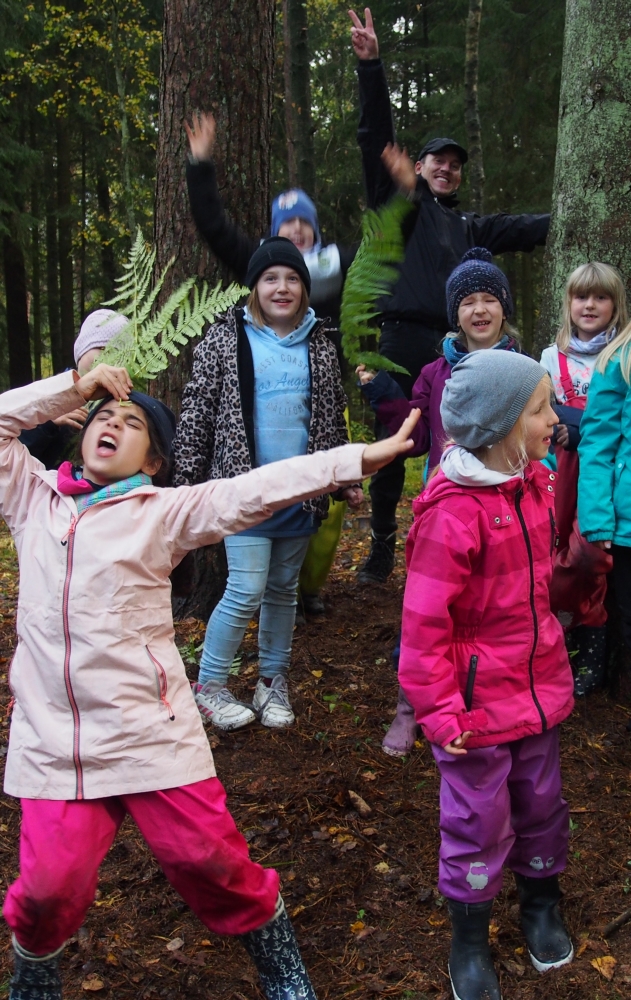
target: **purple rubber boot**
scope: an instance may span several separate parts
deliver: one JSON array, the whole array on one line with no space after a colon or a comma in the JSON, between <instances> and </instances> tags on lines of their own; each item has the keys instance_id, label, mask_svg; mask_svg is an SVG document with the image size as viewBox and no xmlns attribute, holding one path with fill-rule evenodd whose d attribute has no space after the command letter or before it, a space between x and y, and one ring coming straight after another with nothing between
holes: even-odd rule
<instances>
[{"instance_id":1,"label":"purple rubber boot","mask_svg":"<svg viewBox=\"0 0 631 1000\"><path fill-rule=\"evenodd\" d=\"M391 725L382 743L382 748L385 753L394 757L401 757L407 755L412 749L417 737L417 727L414 710L408 700L402 688L399 685L399 691L396 716Z\"/></svg>"}]
</instances>

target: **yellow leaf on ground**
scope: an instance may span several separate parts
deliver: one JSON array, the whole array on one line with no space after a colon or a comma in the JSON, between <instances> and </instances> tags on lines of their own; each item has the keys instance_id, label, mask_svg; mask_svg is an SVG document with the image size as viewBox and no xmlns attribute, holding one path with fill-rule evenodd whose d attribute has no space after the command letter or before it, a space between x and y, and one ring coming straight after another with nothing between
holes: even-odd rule
<instances>
[{"instance_id":1,"label":"yellow leaf on ground","mask_svg":"<svg viewBox=\"0 0 631 1000\"><path fill-rule=\"evenodd\" d=\"M95 974L91 974L87 979L82 982L82 989L85 991L91 991L96 992L104 989L104 983Z\"/></svg>"},{"instance_id":2,"label":"yellow leaf on ground","mask_svg":"<svg viewBox=\"0 0 631 1000\"><path fill-rule=\"evenodd\" d=\"M385 873L389 871L390 867L387 862L384 861L379 863L375 866L374 870L379 873Z\"/></svg>"},{"instance_id":3,"label":"yellow leaf on ground","mask_svg":"<svg viewBox=\"0 0 631 1000\"><path fill-rule=\"evenodd\" d=\"M305 910L307 908L303 905L298 905L298 906L294 908L291 914L291 917L294 918Z\"/></svg>"},{"instance_id":4,"label":"yellow leaf on ground","mask_svg":"<svg viewBox=\"0 0 631 1000\"><path fill-rule=\"evenodd\" d=\"M316 679L320 679L323 675L323 671L321 670L312 670L311 673Z\"/></svg>"},{"instance_id":5,"label":"yellow leaf on ground","mask_svg":"<svg viewBox=\"0 0 631 1000\"><path fill-rule=\"evenodd\" d=\"M350 925L350 929L352 933L356 933L364 928L365 924L363 920L359 920Z\"/></svg>"},{"instance_id":6,"label":"yellow leaf on ground","mask_svg":"<svg viewBox=\"0 0 631 1000\"><path fill-rule=\"evenodd\" d=\"M606 979L610 982L612 980L617 962L613 956L606 955L591 960L590 964Z\"/></svg>"}]
</instances>

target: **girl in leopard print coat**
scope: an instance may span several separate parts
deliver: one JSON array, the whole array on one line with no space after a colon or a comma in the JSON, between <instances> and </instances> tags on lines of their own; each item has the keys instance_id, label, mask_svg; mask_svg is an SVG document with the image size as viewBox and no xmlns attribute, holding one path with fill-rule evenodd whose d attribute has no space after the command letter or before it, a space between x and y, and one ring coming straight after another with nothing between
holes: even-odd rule
<instances>
[{"instance_id":1,"label":"girl in leopard print coat","mask_svg":"<svg viewBox=\"0 0 631 1000\"><path fill-rule=\"evenodd\" d=\"M251 292L246 308L231 309L220 322L214 323L195 351L192 378L183 392L182 411L175 442L175 485L192 485L213 478L228 478L283 458L332 448L349 441L343 412L346 405L336 351L308 303L310 276L301 254L290 241L276 236L263 242L251 259L246 280ZM259 718L265 726L288 726L295 720L288 697L287 681L295 616L298 575L311 537L327 514L329 497L325 495L276 513L261 525L225 539L229 575L226 590L208 623L195 695L200 712L218 728L233 731ZM227 688L229 671L248 624L259 608L259 678L251 707L238 702ZM359 483L336 496L357 507L364 498Z\"/></svg>"}]
</instances>

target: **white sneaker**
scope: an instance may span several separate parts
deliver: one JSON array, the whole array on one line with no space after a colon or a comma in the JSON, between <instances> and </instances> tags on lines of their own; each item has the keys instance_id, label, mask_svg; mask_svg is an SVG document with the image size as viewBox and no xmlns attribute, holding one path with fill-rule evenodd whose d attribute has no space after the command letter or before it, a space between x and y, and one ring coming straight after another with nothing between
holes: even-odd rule
<instances>
[{"instance_id":1,"label":"white sneaker","mask_svg":"<svg viewBox=\"0 0 631 1000\"><path fill-rule=\"evenodd\" d=\"M217 728L227 731L238 729L255 721L256 715L253 710L237 700L231 692L225 687L218 689L211 689L212 682L207 682L207 685L193 684L192 689L197 706L204 720L209 721Z\"/></svg>"},{"instance_id":2,"label":"white sneaker","mask_svg":"<svg viewBox=\"0 0 631 1000\"><path fill-rule=\"evenodd\" d=\"M280 728L292 725L296 720L289 701L287 679L280 674L273 678L270 688L266 685L262 679L258 680L253 699L253 708L258 713L261 723L267 727Z\"/></svg>"}]
</instances>

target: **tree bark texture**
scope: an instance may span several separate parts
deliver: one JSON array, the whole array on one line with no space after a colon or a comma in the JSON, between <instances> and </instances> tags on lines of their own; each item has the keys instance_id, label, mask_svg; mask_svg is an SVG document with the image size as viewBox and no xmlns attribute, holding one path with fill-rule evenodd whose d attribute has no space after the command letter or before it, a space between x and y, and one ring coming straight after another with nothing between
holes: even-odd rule
<instances>
[{"instance_id":1,"label":"tree bark texture","mask_svg":"<svg viewBox=\"0 0 631 1000\"><path fill-rule=\"evenodd\" d=\"M315 193L315 169L311 111L310 65L309 53L307 9L305 0L283 0L285 103L289 177L290 185L303 188L313 197Z\"/></svg>"},{"instance_id":2,"label":"tree bark texture","mask_svg":"<svg viewBox=\"0 0 631 1000\"><path fill-rule=\"evenodd\" d=\"M535 354L553 340L559 323L564 286L569 273L581 263L596 260L619 267L629 291L631 274L631 162L628 151L631 145L631 21L628 0L567 0L557 148L552 203L552 221L545 254L543 299L537 333Z\"/></svg>"},{"instance_id":3,"label":"tree bark texture","mask_svg":"<svg viewBox=\"0 0 631 1000\"><path fill-rule=\"evenodd\" d=\"M55 374L64 370L64 364L62 350L59 293L58 244L56 200L56 181L54 164L51 156L46 156L45 161L46 210L46 226L45 230L46 250L46 277L47 311L53 370Z\"/></svg>"},{"instance_id":4,"label":"tree bark texture","mask_svg":"<svg viewBox=\"0 0 631 1000\"><path fill-rule=\"evenodd\" d=\"M479 59L479 46L482 6L483 0L469 0L469 7L466 25L465 56L465 81L464 114L467 137L469 158L468 165L470 210L483 214L484 190L484 175L481 128L478 93Z\"/></svg>"},{"instance_id":5,"label":"tree bark texture","mask_svg":"<svg viewBox=\"0 0 631 1000\"><path fill-rule=\"evenodd\" d=\"M176 257L164 290L167 295L183 279L196 274L210 281L234 277L221 270L196 231L188 201L185 178L187 144L182 122L196 111L213 111L217 122L216 158L219 185L228 214L248 233L257 236L265 232L269 221L271 121L273 93L274 31L274 0L226 0L201 3L196 0L165 0L160 92L155 217L155 239L158 268L164 268L171 257ZM189 348L171 363L169 370L151 389L179 413L181 391L190 374L191 352Z\"/></svg>"},{"instance_id":6,"label":"tree bark texture","mask_svg":"<svg viewBox=\"0 0 631 1000\"><path fill-rule=\"evenodd\" d=\"M73 347L76 334L74 310L74 293L72 239L72 210L71 193L72 187L70 141L70 124L68 118L57 118L57 175L58 221L59 277L59 291L61 334L61 356L63 368L74 366L74 358Z\"/></svg>"},{"instance_id":7,"label":"tree bark texture","mask_svg":"<svg viewBox=\"0 0 631 1000\"><path fill-rule=\"evenodd\" d=\"M30 332L28 316L27 281L23 250L11 232L12 227L9 221L7 227L10 231L3 237L3 264L6 304L7 337L9 362L9 382L11 388L29 384L32 380L30 345Z\"/></svg>"}]
</instances>

